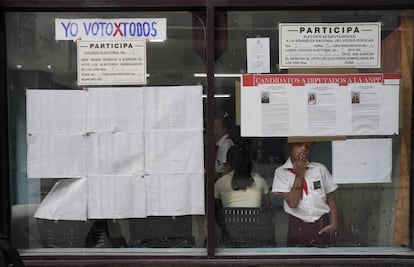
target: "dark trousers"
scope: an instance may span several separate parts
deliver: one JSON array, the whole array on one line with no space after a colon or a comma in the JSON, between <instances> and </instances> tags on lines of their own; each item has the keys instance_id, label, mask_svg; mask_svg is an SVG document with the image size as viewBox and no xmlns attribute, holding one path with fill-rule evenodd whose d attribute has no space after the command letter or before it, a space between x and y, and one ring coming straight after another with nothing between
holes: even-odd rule
<instances>
[{"instance_id":1,"label":"dark trousers","mask_svg":"<svg viewBox=\"0 0 414 267\"><path fill-rule=\"evenodd\" d=\"M85 243L85 247L89 248L94 247L101 247L99 246L108 247L127 247L127 244L125 240L122 236L120 237L115 238L111 236L110 235L108 220L104 219L98 219L93 222L93 223L86 237ZM109 244L105 244L105 239L104 235L106 235L107 239L109 242Z\"/></svg>"},{"instance_id":2,"label":"dark trousers","mask_svg":"<svg viewBox=\"0 0 414 267\"><path fill-rule=\"evenodd\" d=\"M289 214L288 234L287 239L287 247L328 247L332 246L332 241L331 234L327 233L319 234L318 232L323 228L329 224L329 216L326 214L321 217L320 219L313 223L307 223Z\"/></svg>"}]
</instances>

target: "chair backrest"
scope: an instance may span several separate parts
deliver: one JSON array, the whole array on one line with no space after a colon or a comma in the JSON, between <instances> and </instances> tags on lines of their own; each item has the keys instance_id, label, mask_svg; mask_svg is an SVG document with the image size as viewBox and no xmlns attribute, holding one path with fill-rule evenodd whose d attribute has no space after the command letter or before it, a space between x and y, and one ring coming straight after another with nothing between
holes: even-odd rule
<instances>
[{"instance_id":1,"label":"chair backrest","mask_svg":"<svg viewBox=\"0 0 414 267\"><path fill-rule=\"evenodd\" d=\"M275 227L274 210L270 208L267 209L263 208L223 208L224 225L226 234L223 238L222 242L225 247L272 247L276 246L275 239Z\"/></svg>"}]
</instances>

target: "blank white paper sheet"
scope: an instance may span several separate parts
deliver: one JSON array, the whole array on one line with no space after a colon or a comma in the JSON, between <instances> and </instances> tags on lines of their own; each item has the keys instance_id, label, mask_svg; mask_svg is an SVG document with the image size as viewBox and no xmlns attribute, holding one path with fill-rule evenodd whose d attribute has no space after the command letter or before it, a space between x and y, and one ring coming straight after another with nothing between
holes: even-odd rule
<instances>
[{"instance_id":1,"label":"blank white paper sheet","mask_svg":"<svg viewBox=\"0 0 414 267\"><path fill-rule=\"evenodd\" d=\"M204 163L202 86L171 86L169 87L148 87L88 88L84 90L27 90L27 170L28 178L78 178L59 181L42 202L36 215L39 218L59 220L143 218L152 215L177 215L204 214Z\"/></svg>"},{"instance_id":2,"label":"blank white paper sheet","mask_svg":"<svg viewBox=\"0 0 414 267\"><path fill-rule=\"evenodd\" d=\"M57 182L39 206L34 215L35 218L39 218L53 220L80 220L84 221L88 218L87 213L87 181L84 177L83 179L64 179Z\"/></svg>"},{"instance_id":3,"label":"blank white paper sheet","mask_svg":"<svg viewBox=\"0 0 414 267\"><path fill-rule=\"evenodd\" d=\"M392 159L392 138L379 138L377 139L353 139L337 141L332 141L332 171L335 182L339 184L366 183L391 183Z\"/></svg>"},{"instance_id":4,"label":"blank white paper sheet","mask_svg":"<svg viewBox=\"0 0 414 267\"><path fill-rule=\"evenodd\" d=\"M147 216L146 207L147 207L146 198L145 181L142 175L128 176L92 176L87 178L88 186L88 218L97 219L114 218L112 219L133 218L144 218Z\"/></svg>"}]
</instances>

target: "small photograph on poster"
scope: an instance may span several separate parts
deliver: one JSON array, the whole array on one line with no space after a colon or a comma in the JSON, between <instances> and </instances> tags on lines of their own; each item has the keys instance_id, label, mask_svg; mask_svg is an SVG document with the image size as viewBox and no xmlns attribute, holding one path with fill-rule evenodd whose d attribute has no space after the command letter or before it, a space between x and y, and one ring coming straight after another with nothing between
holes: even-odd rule
<instances>
[{"instance_id":1,"label":"small photograph on poster","mask_svg":"<svg viewBox=\"0 0 414 267\"><path fill-rule=\"evenodd\" d=\"M357 92L353 91L351 95L352 95L351 102L353 104L359 104L360 102L360 96L359 92Z\"/></svg>"},{"instance_id":2,"label":"small photograph on poster","mask_svg":"<svg viewBox=\"0 0 414 267\"><path fill-rule=\"evenodd\" d=\"M270 103L269 92L267 91L262 91L261 94L261 102L262 104L266 104Z\"/></svg>"},{"instance_id":3,"label":"small photograph on poster","mask_svg":"<svg viewBox=\"0 0 414 267\"><path fill-rule=\"evenodd\" d=\"M315 105L316 103L316 98L314 93L309 93L308 96L308 105Z\"/></svg>"}]
</instances>

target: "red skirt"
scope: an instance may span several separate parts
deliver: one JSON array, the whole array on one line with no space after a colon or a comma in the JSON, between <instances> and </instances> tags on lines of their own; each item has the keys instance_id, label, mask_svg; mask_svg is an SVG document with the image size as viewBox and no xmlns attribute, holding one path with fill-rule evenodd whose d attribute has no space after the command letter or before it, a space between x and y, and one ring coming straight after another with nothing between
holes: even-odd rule
<instances>
[{"instance_id":1,"label":"red skirt","mask_svg":"<svg viewBox=\"0 0 414 267\"><path fill-rule=\"evenodd\" d=\"M333 240L330 233L325 233L321 234L317 233L326 226L329 225L329 215L325 214L319 219L313 223L307 223L289 214L289 220L287 240L287 247L328 247L332 246Z\"/></svg>"}]
</instances>

